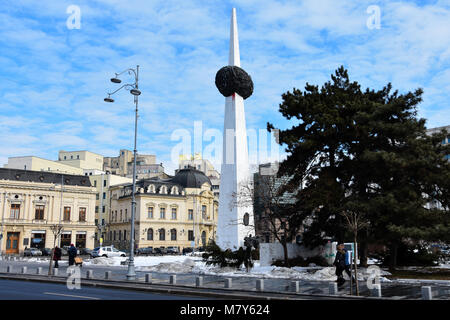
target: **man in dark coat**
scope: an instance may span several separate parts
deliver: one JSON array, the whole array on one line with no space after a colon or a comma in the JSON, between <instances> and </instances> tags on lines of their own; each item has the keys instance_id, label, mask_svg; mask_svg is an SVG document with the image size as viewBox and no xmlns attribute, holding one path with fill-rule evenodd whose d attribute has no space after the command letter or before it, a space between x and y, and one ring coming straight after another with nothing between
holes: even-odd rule
<instances>
[{"instance_id":1,"label":"man in dark coat","mask_svg":"<svg viewBox=\"0 0 450 320\"><path fill-rule=\"evenodd\" d=\"M346 264L346 251L343 243L341 243L337 245L337 250L335 260L333 264L336 268L336 271L338 286L342 286L345 282L345 280L343 276L343 271L345 271L350 278L351 276L353 280L354 279L352 276L349 268L350 266Z\"/></svg>"},{"instance_id":2,"label":"man in dark coat","mask_svg":"<svg viewBox=\"0 0 450 320\"><path fill-rule=\"evenodd\" d=\"M53 259L55 262L55 266L53 267L58 268L59 268L58 262L61 258L62 253L61 249L57 246L55 246L53 255Z\"/></svg>"},{"instance_id":3,"label":"man in dark coat","mask_svg":"<svg viewBox=\"0 0 450 320\"><path fill-rule=\"evenodd\" d=\"M75 244L71 244L70 248L68 250L69 262L69 266L70 266L74 265L75 261L74 261L77 254L77 250L74 245Z\"/></svg>"}]
</instances>

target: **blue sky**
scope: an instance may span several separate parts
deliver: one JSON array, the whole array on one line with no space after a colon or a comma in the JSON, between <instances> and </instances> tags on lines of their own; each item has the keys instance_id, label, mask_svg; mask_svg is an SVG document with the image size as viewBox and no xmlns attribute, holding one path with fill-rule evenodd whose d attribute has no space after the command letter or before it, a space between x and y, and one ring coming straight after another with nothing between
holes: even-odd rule
<instances>
[{"instance_id":1,"label":"blue sky","mask_svg":"<svg viewBox=\"0 0 450 320\"><path fill-rule=\"evenodd\" d=\"M181 129L194 132L194 121L201 121L203 130L223 128L224 100L213 83L217 69L227 65L230 16L232 7L236 7L238 24L242 67L253 77L255 93L245 101L247 128L253 130L265 129L267 120L284 129L290 124L278 113L281 94L294 87L302 89L307 82L320 85L327 81L336 68L342 65L349 69L350 77L366 87L378 89L389 82L402 93L420 87L424 89L424 100L419 109L419 116L426 118L428 127L450 125L450 5L448 1L338 1L330 0L286 1L264 0L221 1L91 0L49 0L37 1L15 0L1 3L0 12L0 165L6 163L9 156L33 155L56 160L58 150L88 150L108 156L117 156L120 148L133 149L134 112L131 94L125 91L115 95L116 102L110 105L102 101L106 93L116 88L108 81L115 73L140 64L140 107L138 153L156 154L169 173L178 165L171 162L171 152L178 142L170 140L173 132ZM81 29L68 29L66 8L75 4L81 9ZM380 29L369 29L366 24L369 15L367 7L377 5L381 11Z\"/></svg>"}]
</instances>

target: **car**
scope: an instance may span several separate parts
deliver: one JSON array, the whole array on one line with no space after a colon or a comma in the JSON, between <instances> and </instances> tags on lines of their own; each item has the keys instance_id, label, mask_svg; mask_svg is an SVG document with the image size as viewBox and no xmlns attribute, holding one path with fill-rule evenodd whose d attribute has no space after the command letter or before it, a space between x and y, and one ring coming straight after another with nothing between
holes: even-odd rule
<instances>
[{"instance_id":1,"label":"car","mask_svg":"<svg viewBox=\"0 0 450 320\"><path fill-rule=\"evenodd\" d=\"M41 250L40 250L36 248L26 248L24 251L24 256L42 256L42 254Z\"/></svg>"},{"instance_id":2,"label":"car","mask_svg":"<svg viewBox=\"0 0 450 320\"><path fill-rule=\"evenodd\" d=\"M178 254L180 253L178 247L170 246L168 248L167 246L166 253L169 254Z\"/></svg>"},{"instance_id":3,"label":"car","mask_svg":"<svg viewBox=\"0 0 450 320\"><path fill-rule=\"evenodd\" d=\"M155 254L162 255L166 253L165 248L163 247L157 247L153 249L153 254Z\"/></svg>"},{"instance_id":4,"label":"car","mask_svg":"<svg viewBox=\"0 0 450 320\"><path fill-rule=\"evenodd\" d=\"M182 254L184 255L188 253L192 253L193 252L193 248L191 247L185 247L184 249L183 247Z\"/></svg>"},{"instance_id":5,"label":"car","mask_svg":"<svg viewBox=\"0 0 450 320\"><path fill-rule=\"evenodd\" d=\"M144 247L142 248L138 248L136 251L136 255L148 255L153 253L153 247Z\"/></svg>"},{"instance_id":6,"label":"car","mask_svg":"<svg viewBox=\"0 0 450 320\"><path fill-rule=\"evenodd\" d=\"M87 248L81 248L80 251L80 255L90 255L92 251L91 249Z\"/></svg>"},{"instance_id":7,"label":"car","mask_svg":"<svg viewBox=\"0 0 450 320\"><path fill-rule=\"evenodd\" d=\"M118 256L122 257L126 257L126 253L118 250L112 246L107 246L103 247L100 247L96 248L91 252L91 256L95 258L96 257L118 257Z\"/></svg>"},{"instance_id":8,"label":"car","mask_svg":"<svg viewBox=\"0 0 450 320\"><path fill-rule=\"evenodd\" d=\"M50 256L52 253L52 249L50 248L43 248L41 249L42 255L43 256Z\"/></svg>"}]
</instances>

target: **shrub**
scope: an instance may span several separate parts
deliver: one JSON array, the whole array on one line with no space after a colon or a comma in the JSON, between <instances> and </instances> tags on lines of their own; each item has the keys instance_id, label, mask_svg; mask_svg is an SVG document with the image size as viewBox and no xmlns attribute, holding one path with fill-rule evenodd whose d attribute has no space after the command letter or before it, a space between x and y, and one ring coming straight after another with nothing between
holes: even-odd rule
<instances>
[{"instance_id":1,"label":"shrub","mask_svg":"<svg viewBox=\"0 0 450 320\"><path fill-rule=\"evenodd\" d=\"M247 270L247 271L254 266L253 265L252 257L259 255L260 254L248 247L245 249L241 247L237 251L232 251L228 249L224 251L212 240L207 246L202 256L203 260L208 265L217 265L221 267L221 268L226 267L239 268L243 263Z\"/></svg>"}]
</instances>

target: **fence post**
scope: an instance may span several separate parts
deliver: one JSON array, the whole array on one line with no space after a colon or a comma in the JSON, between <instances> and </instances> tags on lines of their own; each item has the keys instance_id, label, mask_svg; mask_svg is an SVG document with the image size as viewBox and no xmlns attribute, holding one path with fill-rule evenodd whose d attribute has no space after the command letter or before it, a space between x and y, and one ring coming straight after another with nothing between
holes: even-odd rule
<instances>
[{"instance_id":1,"label":"fence post","mask_svg":"<svg viewBox=\"0 0 450 320\"><path fill-rule=\"evenodd\" d=\"M24 266L23 265L21 273L24 274L28 273L27 272L27 268L28 267Z\"/></svg>"},{"instance_id":2,"label":"fence post","mask_svg":"<svg viewBox=\"0 0 450 320\"><path fill-rule=\"evenodd\" d=\"M176 284L176 275L170 275L170 284Z\"/></svg>"},{"instance_id":3,"label":"fence post","mask_svg":"<svg viewBox=\"0 0 450 320\"><path fill-rule=\"evenodd\" d=\"M10 265L8 266L7 267L7 273L12 273L12 266Z\"/></svg>"},{"instance_id":4,"label":"fence post","mask_svg":"<svg viewBox=\"0 0 450 320\"><path fill-rule=\"evenodd\" d=\"M299 281L292 281L291 284L291 291L296 292L294 293L298 293L300 292L300 288Z\"/></svg>"},{"instance_id":5,"label":"fence post","mask_svg":"<svg viewBox=\"0 0 450 320\"><path fill-rule=\"evenodd\" d=\"M105 274L105 279L107 280L111 279L112 272L110 271L106 271Z\"/></svg>"},{"instance_id":6,"label":"fence post","mask_svg":"<svg viewBox=\"0 0 450 320\"><path fill-rule=\"evenodd\" d=\"M256 290L259 291L264 291L264 280L262 279L257 279L256 282Z\"/></svg>"},{"instance_id":7,"label":"fence post","mask_svg":"<svg viewBox=\"0 0 450 320\"><path fill-rule=\"evenodd\" d=\"M37 273L38 275L42 274L42 267L38 267L37 269Z\"/></svg>"},{"instance_id":8,"label":"fence post","mask_svg":"<svg viewBox=\"0 0 450 320\"><path fill-rule=\"evenodd\" d=\"M53 275L56 276L58 275L58 268L53 268Z\"/></svg>"},{"instance_id":9,"label":"fence post","mask_svg":"<svg viewBox=\"0 0 450 320\"><path fill-rule=\"evenodd\" d=\"M225 281L225 288L232 288L232 278L226 278Z\"/></svg>"},{"instance_id":10,"label":"fence post","mask_svg":"<svg viewBox=\"0 0 450 320\"><path fill-rule=\"evenodd\" d=\"M203 277L196 277L196 287L200 287L203 286Z\"/></svg>"},{"instance_id":11,"label":"fence post","mask_svg":"<svg viewBox=\"0 0 450 320\"><path fill-rule=\"evenodd\" d=\"M151 283L152 275L151 273L146 273L145 276L145 283Z\"/></svg>"},{"instance_id":12,"label":"fence post","mask_svg":"<svg viewBox=\"0 0 450 320\"><path fill-rule=\"evenodd\" d=\"M338 288L337 283L333 282L330 282L329 285L329 294L332 295L337 295L338 293Z\"/></svg>"},{"instance_id":13,"label":"fence post","mask_svg":"<svg viewBox=\"0 0 450 320\"><path fill-rule=\"evenodd\" d=\"M433 299L432 296L431 286L423 286L421 287L422 295L422 299L425 300L431 300Z\"/></svg>"},{"instance_id":14,"label":"fence post","mask_svg":"<svg viewBox=\"0 0 450 320\"><path fill-rule=\"evenodd\" d=\"M86 273L86 278L88 279L92 279L93 277L93 270L88 270Z\"/></svg>"},{"instance_id":15,"label":"fence post","mask_svg":"<svg viewBox=\"0 0 450 320\"><path fill-rule=\"evenodd\" d=\"M382 297L381 288L381 284L374 284L372 289L371 291L371 295L375 297Z\"/></svg>"}]
</instances>

